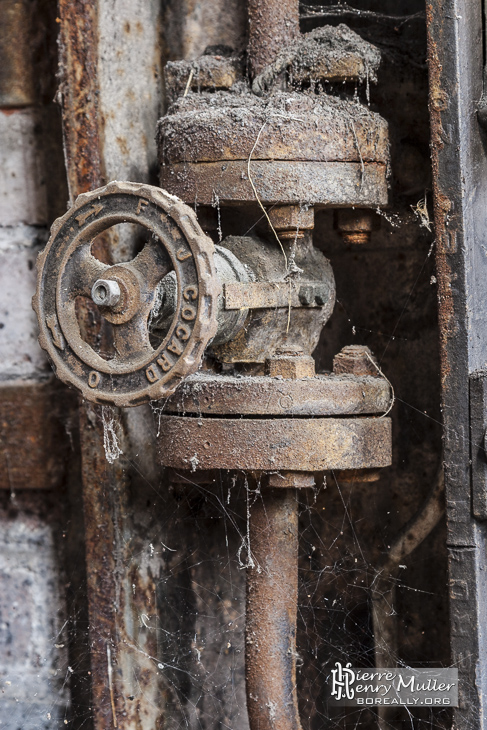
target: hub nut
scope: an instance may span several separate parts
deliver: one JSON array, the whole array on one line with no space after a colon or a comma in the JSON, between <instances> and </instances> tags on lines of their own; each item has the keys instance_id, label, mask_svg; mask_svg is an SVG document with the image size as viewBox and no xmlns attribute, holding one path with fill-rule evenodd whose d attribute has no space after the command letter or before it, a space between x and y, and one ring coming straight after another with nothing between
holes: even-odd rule
<instances>
[{"instance_id":1,"label":"hub nut","mask_svg":"<svg viewBox=\"0 0 487 730\"><path fill-rule=\"evenodd\" d=\"M93 285L91 292L91 296L94 303L99 306L108 307L116 306L119 302L121 297L121 292L119 284L116 281L108 279L98 279Z\"/></svg>"}]
</instances>

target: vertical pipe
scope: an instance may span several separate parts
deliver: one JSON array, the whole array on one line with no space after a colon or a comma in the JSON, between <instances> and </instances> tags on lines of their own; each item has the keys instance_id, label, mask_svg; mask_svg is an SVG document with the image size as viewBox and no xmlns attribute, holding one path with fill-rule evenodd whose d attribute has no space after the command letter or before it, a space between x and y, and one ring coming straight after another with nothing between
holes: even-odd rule
<instances>
[{"instance_id":1,"label":"vertical pipe","mask_svg":"<svg viewBox=\"0 0 487 730\"><path fill-rule=\"evenodd\" d=\"M98 34L98 3L87 0L59 0L60 36L59 40L61 84L60 89L63 117L63 131L66 169L71 203L77 195L104 184L98 110L97 56Z\"/></svg>"},{"instance_id":2,"label":"vertical pipe","mask_svg":"<svg viewBox=\"0 0 487 730\"><path fill-rule=\"evenodd\" d=\"M247 703L250 727L253 730L300 730L296 685L296 629L298 586L298 507L295 488L269 489L262 489L262 494L252 507L250 517L250 552L254 566L247 568L246 646L246 669Z\"/></svg>"},{"instance_id":3,"label":"vertical pipe","mask_svg":"<svg viewBox=\"0 0 487 730\"><path fill-rule=\"evenodd\" d=\"M123 718L127 715L125 698L122 691L121 673L118 667L123 649L121 638L124 634L123 598L121 589L122 557L121 514L125 506L127 486L125 471L126 464L118 460L113 466L107 463L104 448L104 436L101 424L101 407L85 402L80 405L80 435L81 445L86 566L88 598L92 705L94 730L102 730L117 727L121 730L126 727Z\"/></svg>"},{"instance_id":4,"label":"vertical pipe","mask_svg":"<svg viewBox=\"0 0 487 730\"><path fill-rule=\"evenodd\" d=\"M103 433L100 428L99 409L80 402L80 429L88 600L90 627L90 642L91 688L95 730L114 725L119 700L107 678L111 672L110 652L113 648L114 608L116 590L113 551L114 536L110 501L118 479L107 466L103 446ZM98 88L97 79L98 3L73 0L59 0L60 38L59 42L61 78L60 90L63 118L63 135L66 170L71 203L79 194L100 186L104 183L98 111Z\"/></svg>"},{"instance_id":5,"label":"vertical pipe","mask_svg":"<svg viewBox=\"0 0 487 730\"><path fill-rule=\"evenodd\" d=\"M248 0L249 36L248 50L251 74L253 78L275 59L276 55L299 35L299 0Z\"/></svg>"}]
</instances>

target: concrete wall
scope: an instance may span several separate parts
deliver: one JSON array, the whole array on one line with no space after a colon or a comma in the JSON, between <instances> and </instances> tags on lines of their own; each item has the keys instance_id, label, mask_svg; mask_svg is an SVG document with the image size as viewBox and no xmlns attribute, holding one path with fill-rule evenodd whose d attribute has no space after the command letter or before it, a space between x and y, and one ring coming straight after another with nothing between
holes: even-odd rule
<instances>
[{"instance_id":1,"label":"concrete wall","mask_svg":"<svg viewBox=\"0 0 487 730\"><path fill-rule=\"evenodd\" d=\"M46 392L46 380L51 377L51 369L37 343L36 324L30 301L35 288L35 262L37 254L47 240L49 223L66 206L67 195L62 162L60 115L52 101L55 82L51 60L54 36L51 22L55 6L40 0L34 3L3 3L0 12L0 54L2 69L0 76L0 386L0 466L2 475L0 497L0 729L5 730L39 730L65 727L70 704L65 588L62 544L63 520L60 505L65 473L55 469L56 477L49 485L42 476L50 469L47 449L38 449L41 424L37 419L39 412L49 413L54 407ZM49 431L49 419L41 417L43 427ZM23 427L17 419L22 409L27 411L21 419ZM37 435L28 426L36 422Z\"/></svg>"}]
</instances>

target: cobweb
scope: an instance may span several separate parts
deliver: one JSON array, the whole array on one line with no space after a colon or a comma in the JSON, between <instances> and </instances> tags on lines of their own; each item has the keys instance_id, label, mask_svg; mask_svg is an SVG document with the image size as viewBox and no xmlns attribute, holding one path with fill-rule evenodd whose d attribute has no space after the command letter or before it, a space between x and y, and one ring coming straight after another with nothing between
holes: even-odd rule
<instances>
[{"instance_id":1,"label":"cobweb","mask_svg":"<svg viewBox=\"0 0 487 730\"><path fill-rule=\"evenodd\" d=\"M53 553L68 555L61 583L52 572L51 608L62 605L67 588L68 606L59 611L42 652L51 666L45 677L50 689L40 705L25 697L22 730L57 727L92 728L91 657L111 668L101 680L108 697L106 727L132 727L200 730L214 728L248 729L245 694L245 574L256 569L249 540L249 515L260 494L240 472L219 472L211 483L198 483L198 472L171 475L161 470L157 448L165 402L119 414L118 410L102 408L98 413L108 449L106 470L120 468L127 478L107 504L116 523L115 542L106 547L116 555L117 611L112 620L116 628L109 641L92 642L106 630L96 617L89 620L83 576L81 505L71 507L68 518L58 513L53 523ZM326 239L315 238L334 264L339 300L316 354L320 369L330 369L333 355L345 344L358 342L370 345L395 389L393 467L384 470L377 482L343 482L334 472L318 475L316 488L299 490L299 589L297 651L297 680L302 727L307 730L329 727L378 727L376 711L330 707L325 687L336 661L371 668L383 638L373 634L372 603L383 598L387 614L396 625L397 641L390 649L391 666L450 666L444 523L440 522L410 556L406 556L390 575L383 576L383 559L401 528L423 504L436 479L441 459L441 432L439 408L438 363L435 341L436 318L430 234L410 211L401 224L402 249L387 246L392 227L384 226L373 246L351 255L338 239L330 240L331 221L321 220ZM380 719L383 727L450 727L450 711L422 709ZM372 301L363 282L379 270L383 286ZM9 696L21 695L22 673L16 673L8 686Z\"/></svg>"},{"instance_id":2,"label":"cobweb","mask_svg":"<svg viewBox=\"0 0 487 730\"><path fill-rule=\"evenodd\" d=\"M7 591L0 601L5 651L9 652L8 637L30 622L38 628L39 643L14 651L2 687L6 711L0 712L0 729L91 728L96 697L91 694L92 680L107 712L100 727L177 730L248 730L245 693L245 571L256 570L249 535L249 514L259 494L240 472L219 472L210 484L199 483L197 474L170 475L161 468L157 445L165 403L159 403L123 414L104 407L98 424L105 438L106 470L124 474L118 490L107 497L107 521L98 529L101 541L110 519L116 528L106 555L115 555L116 587L110 637L100 616L89 614L84 559L83 505L74 461L64 495L48 503L11 495L2 504L12 553L37 593L33 607ZM343 481L334 472L318 475L316 488L299 490L299 584L297 650L297 682L302 729L388 727L437 729L451 726L451 711L435 709L403 710L396 715L378 718L376 711L330 707L325 689L336 660L359 667L375 667L377 651L388 652L391 666L450 667L445 524L441 519L412 553L404 557L394 570L384 573L384 559L404 524L422 507L436 481L442 461L437 309L432 250L433 235L423 221L428 220L428 179L410 179L403 170L422 158L428 168L427 86L419 52L416 65L405 62L387 24L387 49L392 59L381 77L381 98L371 89L372 103L394 126L393 159L395 202L392 210L382 211L382 226L369 245L347 251L334 229L331 212L318 215L314 241L332 263L337 282L338 302L315 354L319 371L330 370L333 356L346 344L367 344L395 389L393 463L375 482ZM393 646L373 630L373 604L380 604L397 634ZM410 104L416 111L413 127L400 110ZM226 226L217 199L219 233ZM102 579L103 565L86 567ZM400 100L391 111L386 105L392 97ZM23 545L25 561L14 546ZM102 675L96 673L95 665L105 667ZM48 585L43 594L37 585Z\"/></svg>"},{"instance_id":3,"label":"cobweb","mask_svg":"<svg viewBox=\"0 0 487 730\"><path fill-rule=\"evenodd\" d=\"M299 490L299 589L297 651L297 682L302 725L305 730L334 727L386 727L450 727L450 710L418 709L380 718L374 710L330 707L325 689L336 660L361 667L374 667L377 650L389 650L390 666L450 666L447 603L447 576L444 522L436 523L420 545L384 576L383 561L400 530L427 500L441 464L441 433L438 389L430 387L438 378L438 357L433 333L436 327L431 237L411 211L401 214L401 251L387 245L392 227L385 223L372 248L364 248L351 259L339 240L331 241L326 216L321 222L327 241L316 240L333 262L340 299L316 354L321 369L330 369L332 356L344 344L359 342L370 345L395 389L393 465L374 482L343 481L333 472L317 475L316 488ZM226 728L246 730L248 726L245 695L245 572L260 569L253 561L248 519L259 493L240 472L218 472L211 483L200 483L198 473L170 474L161 470L157 448L151 451L163 426L164 402L128 411L123 418L111 411L102 418L111 433L131 432L130 444L118 439L118 463L127 476L126 512L120 516L115 547L118 557L120 628L119 638L91 649L98 658L110 655L111 668L103 685L116 696L120 689L127 718L138 718L141 728ZM72 692L72 706L63 717L71 727L89 728L91 721L87 646L80 652L78 636L78 664L71 662L63 677ZM383 637L374 635L372 602L382 603L397 632L396 645L384 647ZM104 630L79 610L69 615L68 628L78 632L84 618L92 636ZM363 285L380 263L383 288L371 302ZM124 727L119 704L109 705L107 727ZM381 323L372 330L367 326L372 308L383 308ZM383 304L395 298L392 312Z\"/></svg>"}]
</instances>

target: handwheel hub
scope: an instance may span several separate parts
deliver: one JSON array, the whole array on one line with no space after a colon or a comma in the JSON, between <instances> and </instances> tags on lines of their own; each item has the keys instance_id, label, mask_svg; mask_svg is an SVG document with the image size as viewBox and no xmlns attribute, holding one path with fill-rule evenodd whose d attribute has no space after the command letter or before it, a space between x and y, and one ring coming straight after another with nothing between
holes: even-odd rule
<instances>
[{"instance_id":1,"label":"handwheel hub","mask_svg":"<svg viewBox=\"0 0 487 730\"><path fill-rule=\"evenodd\" d=\"M108 279L98 279L92 287L91 294L92 299L97 306L114 307L120 302L121 294L120 287L116 280Z\"/></svg>"},{"instance_id":2,"label":"handwheel hub","mask_svg":"<svg viewBox=\"0 0 487 730\"><path fill-rule=\"evenodd\" d=\"M106 273L106 278L98 280L92 287L91 294L93 301L100 307L104 318L112 324L122 324L131 320L140 311L142 299L153 301L153 292L144 292L146 297L142 297L144 287L138 275L127 265L122 265L111 266ZM106 294L103 296L105 290Z\"/></svg>"}]
</instances>

